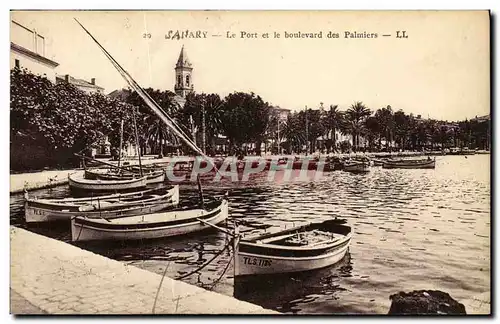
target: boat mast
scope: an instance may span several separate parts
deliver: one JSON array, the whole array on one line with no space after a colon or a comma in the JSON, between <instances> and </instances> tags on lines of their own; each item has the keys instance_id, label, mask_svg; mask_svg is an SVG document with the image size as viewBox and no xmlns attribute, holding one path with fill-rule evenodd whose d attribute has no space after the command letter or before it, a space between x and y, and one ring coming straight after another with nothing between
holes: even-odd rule
<instances>
[{"instance_id":1,"label":"boat mast","mask_svg":"<svg viewBox=\"0 0 500 324\"><path fill-rule=\"evenodd\" d=\"M123 132L124 122L123 117L122 115L120 130L120 141L119 152L118 163L118 167L120 167L122 151L123 139Z\"/></svg>"},{"instance_id":2,"label":"boat mast","mask_svg":"<svg viewBox=\"0 0 500 324\"><path fill-rule=\"evenodd\" d=\"M194 122L192 115L190 115L189 118L190 118L191 130L193 141L194 145L196 145L196 133L195 129Z\"/></svg>"},{"instance_id":3,"label":"boat mast","mask_svg":"<svg viewBox=\"0 0 500 324\"><path fill-rule=\"evenodd\" d=\"M207 154L206 153L206 138L205 113L205 105L206 101L205 98L203 98L202 103L202 147L203 153Z\"/></svg>"},{"instance_id":4,"label":"boat mast","mask_svg":"<svg viewBox=\"0 0 500 324\"><path fill-rule=\"evenodd\" d=\"M135 133L136 145L136 151L138 155L139 166L140 170L140 176L143 177L143 173L141 159L139 143L138 133L136 121L135 108L132 109L133 113L133 121Z\"/></svg>"},{"instance_id":5,"label":"boat mast","mask_svg":"<svg viewBox=\"0 0 500 324\"><path fill-rule=\"evenodd\" d=\"M278 155L281 154L280 143L280 127L279 129L280 123L280 117L278 114L277 123L277 147L278 145L277 149Z\"/></svg>"},{"instance_id":6,"label":"boat mast","mask_svg":"<svg viewBox=\"0 0 500 324\"><path fill-rule=\"evenodd\" d=\"M305 112L306 134L306 157L309 153L309 145L308 122L308 109L306 104L305 109L306 109Z\"/></svg>"}]
</instances>

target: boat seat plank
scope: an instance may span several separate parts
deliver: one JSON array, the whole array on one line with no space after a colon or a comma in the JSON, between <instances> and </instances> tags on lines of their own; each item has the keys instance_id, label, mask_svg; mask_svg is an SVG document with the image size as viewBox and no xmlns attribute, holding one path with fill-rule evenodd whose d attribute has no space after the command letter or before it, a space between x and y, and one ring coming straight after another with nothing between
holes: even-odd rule
<instances>
[{"instance_id":1,"label":"boat seat plank","mask_svg":"<svg viewBox=\"0 0 500 324\"><path fill-rule=\"evenodd\" d=\"M271 242L277 241L280 240L287 238L292 237L298 234L295 231L294 233L278 236L272 237L265 239L259 240L258 239L256 243L267 244Z\"/></svg>"}]
</instances>

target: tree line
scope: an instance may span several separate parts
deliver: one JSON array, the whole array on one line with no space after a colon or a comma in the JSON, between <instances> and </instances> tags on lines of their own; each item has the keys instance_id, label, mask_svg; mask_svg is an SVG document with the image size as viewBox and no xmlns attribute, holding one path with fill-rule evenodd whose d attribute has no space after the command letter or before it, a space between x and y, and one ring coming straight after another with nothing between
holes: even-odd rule
<instances>
[{"instance_id":1,"label":"tree line","mask_svg":"<svg viewBox=\"0 0 500 324\"><path fill-rule=\"evenodd\" d=\"M476 120L458 122L453 128L450 123L432 120L424 120L400 111L393 111L390 106L379 109L373 112L361 102L356 102L344 112L335 105L330 105L329 109L309 109L292 113L284 121L270 104L254 93L234 92L222 98L217 94L192 93L187 96L184 106L179 105L173 92L156 90L148 88L147 92L177 123L186 134L195 139L198 145L210 155L220 153L231 154L248 154L249 148L258 155L262 146L268 151L294 153L321 151L372 150L441 148L453 146L475 148L489 148L489 121L483 122ZM97 148L106 136L110 141L113 155L117 154L120 141L120 129L123 122L123 143L135 143L134 120L137 127L138 139L141 154L150 153L160 155L176 152L183 154L193 153L149 109L135 92L125 91L119 99L96 93L86 93L66 82L54 84L44 77L31 74L28 70L11 69L10 102L11 124L11 170L25 170L74 165L79 162L73 153L86 153L93 148ZM348 135L353 141L338 141L337 134ZM221 151L221 143L226 147L225 152Z\"/></svg>"},{"instance_id":2,"label":"tree line","mask_svg":"<svg viewBox=\"0 0 500 324\"><path fill-rule=\"evenodd\" d=\"M373 152L403 150L440 150L450 148L467 149L489 149L490 143L490 119L484 121L476 119L452 122L421 118L412 114L407 114L401 110L394 111L390 105L373 111L361 102L355 102L345 111L341 111L337 105L330 105L329 109L320 108L315 110L309 109L293 113L289 116L285 125L286 149L297 152L307 146L310 153L317 149L327 152L369 151ZM351 140L338 141L337 135L348 136ZM304 125L308 123L307 132ZM321 137L321 141L316 140Z\"/></svg>"}]
</instances>

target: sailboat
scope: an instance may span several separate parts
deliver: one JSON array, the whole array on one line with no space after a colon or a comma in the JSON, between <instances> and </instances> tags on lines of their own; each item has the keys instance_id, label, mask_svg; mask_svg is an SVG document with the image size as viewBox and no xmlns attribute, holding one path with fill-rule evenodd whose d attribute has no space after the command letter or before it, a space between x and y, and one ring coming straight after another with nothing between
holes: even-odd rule
<instances>
[{"instance_id":1,"label":"sailboat","mask_svg":"<svg viewBox=\"0 0 500 324\"><path fill-rule=\"evenodd\" d=\"M221 199L205 204L200 181L198 181L200 200L199 206L171 210L155 213L149 213L138 216L117 218L106 220L91 219L85 216L72 218L71 223L72 241L107 240L131 240L160 238L185 234L208 229L227 219L228 215L228 203L227 194ZM204 153L183 131L175 122L137 83L102 46L79 21L75 19L85 31L95 42L128 84L144 101L149 108L179 137L196 152L212 163Z\"/></svg>"}]
</instances>

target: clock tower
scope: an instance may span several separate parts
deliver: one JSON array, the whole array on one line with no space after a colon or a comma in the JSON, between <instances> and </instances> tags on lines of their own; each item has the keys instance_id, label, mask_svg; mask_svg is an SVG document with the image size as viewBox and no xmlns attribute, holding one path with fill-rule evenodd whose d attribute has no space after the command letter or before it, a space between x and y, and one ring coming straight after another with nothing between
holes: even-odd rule
<instances>
[{"instance_id":1,"label":"clock tower","mask_svg":"<svg viewBox=\"0 0 500 324\"><path fill-rule=\"evenodd\" d=\"M193 68L191 63L188 58L183 46L181 50L180 54L175 67L175 72L176 80L174 89L176 94L186 99L187 94L193 92L192 72Z\"/></svg>"}]
</instances>

